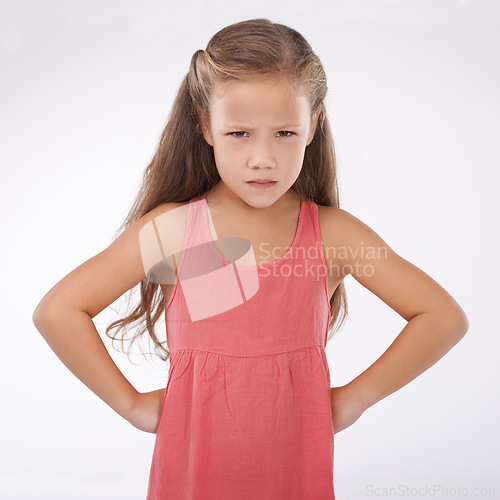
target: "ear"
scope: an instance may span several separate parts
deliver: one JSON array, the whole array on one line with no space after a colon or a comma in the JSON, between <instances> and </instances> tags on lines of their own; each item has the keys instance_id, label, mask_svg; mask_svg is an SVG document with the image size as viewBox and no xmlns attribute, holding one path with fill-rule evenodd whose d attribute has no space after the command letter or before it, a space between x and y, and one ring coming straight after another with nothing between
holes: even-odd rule
<instances>
[{"instance_id":1,"label":"ear","mask_svg":"<svg viewBox=\"0 0 500 500\"><path fill-rule=\"evenodd\" d=\"M213 138L211 134L209 125L209 121L205 114L199 105L196 105L196 109L198 117L201 130L204 137L206 141L209 145L213 147Z\"/></svg>"},{"instance_id":2,"label":"ear","mask_svg":"<svg viewBox=\"0 0 500 500\"><path fill-rule=\"evenodd\" d=\"M310 130L307 141L306 146L308 146L312 141L314 137L317 126L319 115L321 111L321 107L318 107L318 108L314 113L311 119Z\"/></svg>"}]
</instances>

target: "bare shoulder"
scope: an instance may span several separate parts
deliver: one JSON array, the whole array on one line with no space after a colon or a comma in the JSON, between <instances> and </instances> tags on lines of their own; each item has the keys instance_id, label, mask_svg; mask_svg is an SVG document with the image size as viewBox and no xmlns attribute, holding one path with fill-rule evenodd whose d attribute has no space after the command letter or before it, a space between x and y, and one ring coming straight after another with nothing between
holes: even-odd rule
<instances>
[{"instance_id":1,"label":"bare shoulder","mask_svg":"<svg viewBox=\"0 0 500 500\"><path fill-rule=\"evenodd\" d=\"M374 230L358 218L343 209L318 205L320 229L328 265L341 271L335 271L343 276L349 274L362 285L378 297L407 321L423 312L435 310L441 314L446 311L448 321L459 329L463 329L467 322L464 312L450 294L426 273L400 255Z\"/></svg>"},{"instance_id":2,"label":"bare shoulder","mask_svg":"<svg viewBox=\"0 0 500 500\"><path fill-rule=\"evenodd\" d=\"M369 226L349 212L341 208L318 205L318 211L320 228L324 243L328 245L349 244L359 243L364 238L371 237L375 237L375 234Z\"/></svg>"},{"instance_id":3,"label":"bare shoulder","mask_svg":"<svg viewBox=\"0 0 500 500\"><path fill-rule=\"evenodd\" d=\"M351 272L353 264L363 259L362 253L370 251L385 255L392 251L388 244L369 226L349 212L341 208L318 205L319 224L326 259L329 266L335 268L340 267L346 271L341 272L342 278Z\"/></svg>"},{"instance_id":4,"label":"bare shoulder","mask_svg":"<svg viewBox=\"0 0 500 500\"><path fill-rule=\"evenodd\" d=\"M183 240L187 222L187 215L189 202L168 202L159 205L141 217L138 222L140 222L138 229L140 233L145 233L146 228L153 230L161 240L166 240L178 242L181 237Z\"/></svg>"},{"instance_id":5,"label":"bare shoulder","mask_svg":"<svg viewBox=\"0 0 500 500\"><path fill-rule=\"evenodd\" d=\"M159 205L153 209L143 216L146 219L151 219L155 217L178 208L182 208L187 206L189 202L168 202Z\"/></svg>"},{"instance_id":6,"label":"bare shoulder","mask_svg":"<svg viewBox=\"0 0 500 500\"><path fill-rule=\"evenodd\" d=\"M189 202L169 202L157 206L141 218L143 222L137 234L140 245L140 249L144 267L146 274L153 273L150 277L155 277L161 279L158 274L158 265L163 266L167 263L169 267L174 270L176 269L175 259L180 255L185 237L188 221L188 214Z\"/></svg>"},{"instance_id":7,"label":"bare shoulder","mask_svg":"<svg viewBox=\"0 0 500 500\"><path fill-rule=\"evenodd\" d=\"M74 269L50 289L43 298L35 311L34 316L46 318L57 317L62 310L72 309L86 312L92 318L145 278L152 267L164 258L179 251L185 229L187 203L171 203L162 204L149 211L126 228L109 246Z\"/></svg>"},{"instance_id":8,"label":"bare shoulder","mask_svg":"<svg viewBox=\"0 0 500 500\"><path fill-rule=\"evenodd\" d=\"M341 223L345 219L352 217L348 212L340 208L330 206L326 206L317 204L320 224L320 226L324 226L328 225Z\"/></svg>"},{"instance_id":9,"label":"bare shoulder","mask_svg":"<svg viewBox=\"0 0 500 500\"><path fill-rule=\"evenodd\" d=\"M167 202L156 207L150 211L141 218L141 229L142 233L146 227L152 228L154 222L154 230L160 239L177 241L184 236L187 223L187 215L189 202Z\"/></svg>"}]
</instances>

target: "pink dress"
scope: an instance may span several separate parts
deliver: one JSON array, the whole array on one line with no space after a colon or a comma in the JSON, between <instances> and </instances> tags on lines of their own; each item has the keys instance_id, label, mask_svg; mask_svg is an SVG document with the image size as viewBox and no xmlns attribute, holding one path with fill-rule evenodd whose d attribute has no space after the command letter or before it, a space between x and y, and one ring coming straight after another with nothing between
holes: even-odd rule
<instances>
[{"instance_id":1,"label":"pink dress","mask_svg":"<svg viewBox=\"0 0 500 500\"><path fill-rule=\"evenodd\" d=\"M241 265L228 257L227 262L214 243L209 228L208 209L204 193L190 200L183 249L177 267L177 278L172 295L165 307L168 348L171 354L168 379L151 462L147 500L334 500L333 477L334 434L331 411L330 374L325 350L330 312L328 296L326 265L319 226L318 206L310 200L302 198L297 230L292 246L280 259L259 265ZM222 251L227 256L223 238Z\"/></svg>"}]
</instances>

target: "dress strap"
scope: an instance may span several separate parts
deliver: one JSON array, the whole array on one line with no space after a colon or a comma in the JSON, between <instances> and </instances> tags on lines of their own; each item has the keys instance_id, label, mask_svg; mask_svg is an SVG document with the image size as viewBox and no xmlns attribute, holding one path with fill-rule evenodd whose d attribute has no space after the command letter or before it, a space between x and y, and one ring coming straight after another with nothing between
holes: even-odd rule
<instances>
[{"instance_id":1,"label":"dress strap","mask_svg":"<svg viewBox=\"0 0 500 500\"><path fill-rule=\"evenodd\" d=\"M320 257L322 263L327 270L327 264L324 252L323 242L321 234L319 216L319 210L317 204L309 199L310 211L312 215L312 220L314 229L315 239L318 250Z\"/></svg>"}]
</instances>

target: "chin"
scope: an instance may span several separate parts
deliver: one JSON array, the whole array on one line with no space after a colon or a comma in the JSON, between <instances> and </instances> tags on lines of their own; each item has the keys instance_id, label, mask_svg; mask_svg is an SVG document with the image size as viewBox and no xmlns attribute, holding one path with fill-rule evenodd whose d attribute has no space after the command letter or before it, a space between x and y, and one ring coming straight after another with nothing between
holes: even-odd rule
<instances>
[{"instance_id":1,"label":"chin","mask_svg":"<svg viewBox=\"0 0 500 500\"><path fill-rule=\"evenodd\" d=\"M237 197L249 207L254 208L267 208L271 206L285 194L281 190L277 191L276 186L268 189L259 190L245 184L242 190L241 185L233 186L226 183L225 186L231 192L233 196Z\"/></svg>"},{"instance_id":2,"label":"chin","mask_svg":"<svg viewBox=\"0 0 500 500\"><path fill-rule=\"evenodd\" d=\"M274 192L273 195L264 193L258 193L253 195L242 197L243 200L250 206L254 208L267 208L275 204L278 199L282 196L282 194L278 195Z\"/></svg>"},{"instance_id":3,"label":"chin","mask_svg":"<svg viewBox=\"0 0 500 500\"><path fill-rule=\"evenodd\" d=\"M264 200L252 200L246 201L248 205L254 208L266 208L271 206L275 203L275 199L271 200L268 199Z\"/></svg>"}]
</instances>

